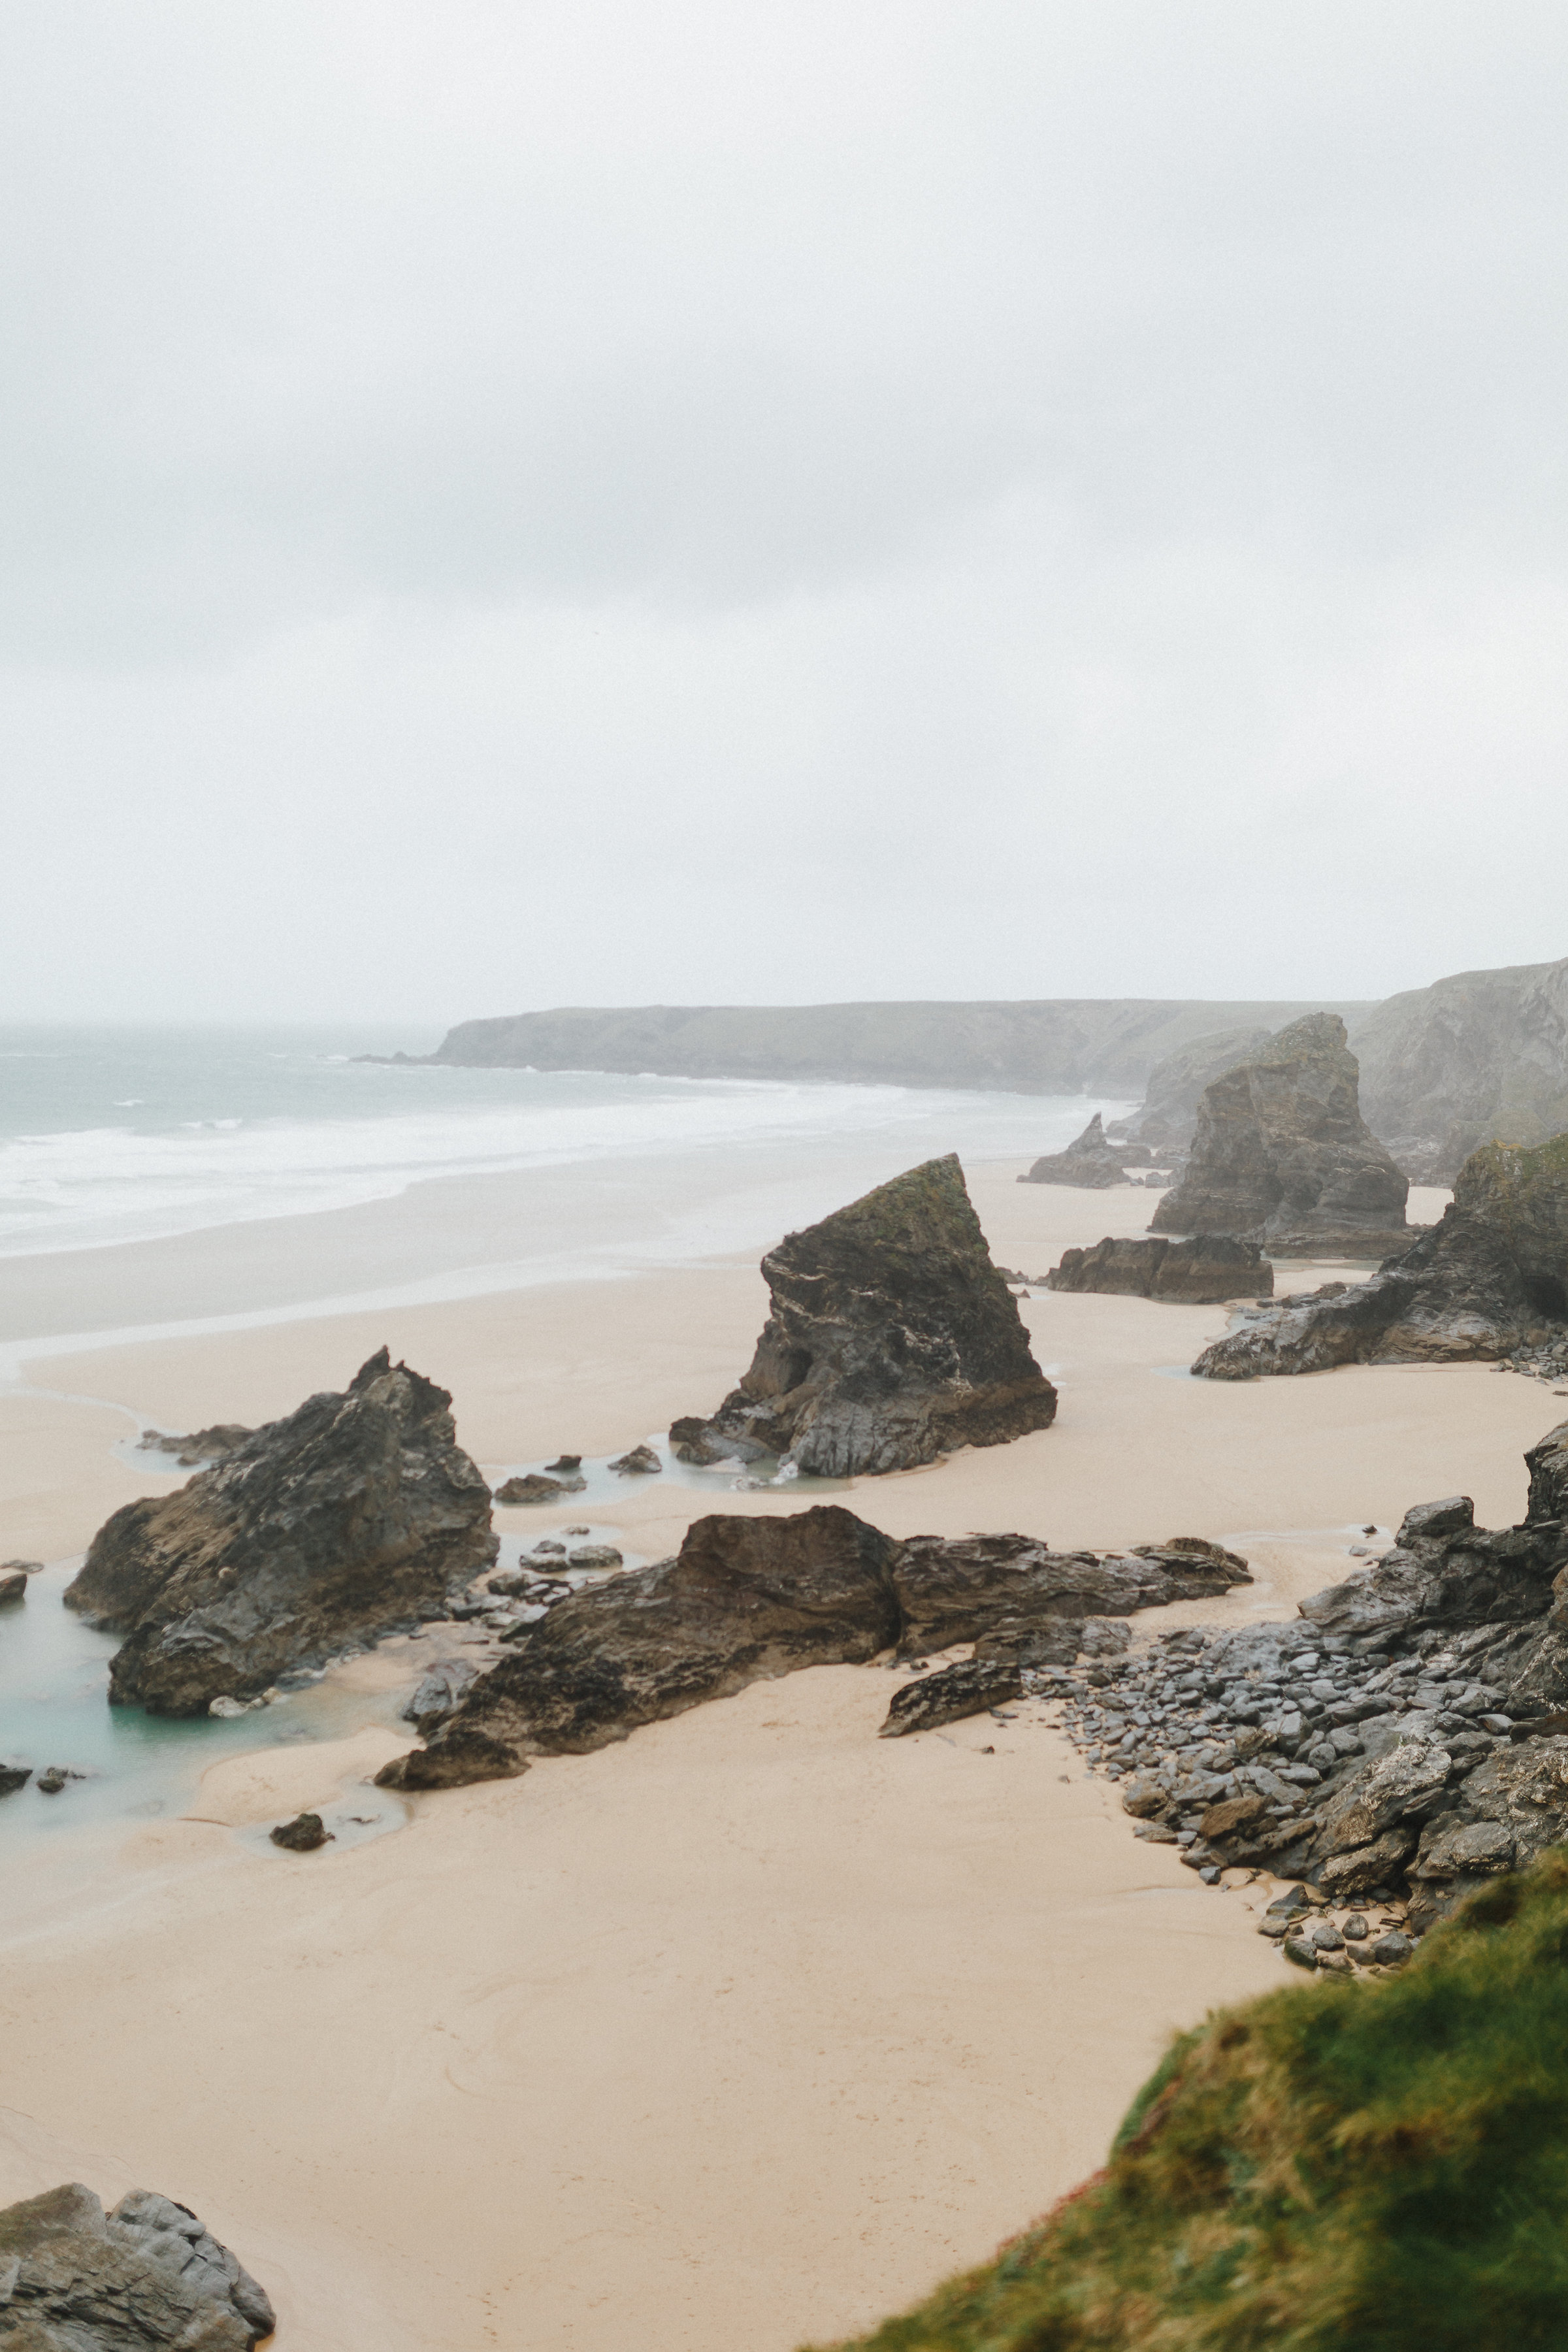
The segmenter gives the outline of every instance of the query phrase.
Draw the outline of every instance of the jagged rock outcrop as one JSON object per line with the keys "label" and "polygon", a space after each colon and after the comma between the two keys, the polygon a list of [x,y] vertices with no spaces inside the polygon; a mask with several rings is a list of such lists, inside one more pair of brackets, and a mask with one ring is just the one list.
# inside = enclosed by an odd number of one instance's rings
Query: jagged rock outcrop
{"label": "jagged rock outcrop", "polygon": [[1230,1380],[1320,1370],[1350,1362],[1446,1361],[1504,1357],[1521,1348],[1550,1350],[1568,1344],[1568,1139],[1567,1134],[1534,1150],[1489,1145],[1468,1160],[1440,1223],[1369,1280],[1324,1301],[1282,1308],[1210,1345],[1192,1366],[1198,1376]]}
{"label": "jagged rock outcrop", "polygon": [[345,1647],[445,1614],[449,1601],[497,1557],[489,1489],[474,1464],[456,1444],[448,1394],[402,1363],[393,1368],[384,1349],[362,1367],[346,1391],[316,1394],[285,1419],[261,1428],[229,1457],[173,1494],[124,1506],[100,1529],[65,1601],[94,1622],[130,1636],[110,1663],[110,1702],[176,1717],[205,1713],[214,1698],[256,1696],[286,1673],[314,1664]]}
{"label": "jagged rock outcrop", "polygon": [[1568,1128],[1568,962],[1567,959],[1552,963],[1458,974],[1389,999],[1357,1023],[1353,1034],[1362,1069],[1362,1101],[1366,1117],[1415,1182],[1448,1184],[1473,1151],[1489,1140],[1534,1145]]}
{"label": "jagged rock outcrop", "polygon": [[132,2191],[108,2214],[95,2193],[77,2182],[0,2210],[0,2346],[19,2352],[247,2352],[276,2329],[276,2317],[265,2291],[187,2209],[151,2191]]}
{"label": "jagged rock outcrop", "polygon": [[1363,1119],[1358,1104],[1358,1066],[1338,1016],[1323,1013],[1292,1024],[1204,1090],[1186,1174],[1155,1206],[1152,1232],[1217,1235],[1258,1242],[1278,1255],[1298,1249],[1383,1255],[1415,1237],[1405,1223],[1408,1181]]}
{"label": "jagged rock outcrop", "polygon": [[1336,1900],[1389,1895],[1408,1885],[1411,1921],[1418,1930],[1488,1880],[1568,1837],[1568,1423],[1563,1423],[1526,1454],[1531,1484],[1525,1520],[1503,1531],[1477,1528],[1470,1499],[1459,1495],[1412,1508],[1377,1566],[1308,1599],[1292,1623],[1168,1634],[1151,1653],[1099,1666],[1079,1680],[1057,1673],[1070,1727],[1095,1760],[1114,1774],[1134,1773],[1127,1808],[1199,1868],[1265,1864],[1281,1874],[1307,1874]]}
{"label": "jagged rock outcrop", "polygon": [[773,1304],[750,1369],[711,1417],[679,1420],[669,1433],[677,1455],[691,1463],[777,1454],[814,1475],[840,1476],[911,1467],[956,1446],[998,1444],[1050,1425],[1057,1392],[1037,1366],[1015,1301],[992,1261],[955,1155],[921,1165],[801,1233],[792,1234],[762,1261]]}
{"label": "jagged rock outcrop", "polygon": [[766,1678],[822,1663],[861,1663],[895,1647],[907,1655],[969,1641],[1008,1667],[1081,1643],[1084,1621],[1215,1593],[1251,1580],[1245,1561],[1197,1538],[1180,1538],[1128,1554],[1058,1554],[1022,1535],[897,1542],[838,1507],[818,1507],[781,1518],[715,1514],[693,1523],[678,1556],[559,1602],[522,1635],[517,1652],[475,1682],[425,1748],[393,1760],[378,1777],[384,1786],[426,1790],[521,1773],[532,1755],[586,1751],[625,1738],[634,1728]]}
{"label": "jagged rock outcrop", "polygon": [[1259,1246],[1216,1234],[1175,1241],[1164,1236],[1106,1237],[1093,1247],[1066,1250],[1059,1264],[1047,1275],[1047,1287],[1054,1291],[1141,1297],[1178,1303],[1214,1304],[1243,1297],[1259,1298],[1272,1294],[1274,1273]]}
{"label": "jagged rock outcrop", "polygon": [[1155,1065],[1148,1076],[1142,1105],[1131,1118],[1112,1123],[1110,1137],[1149,1145],[1162,1166],[1171,1158],[1184,1159],[1190,1149],[1196,1124],[1198,1105],[1205,1088],[1268,1042],[1270,1030],[1250,1024],[1196,1037]]}
{"label": "jagged rock outcrop", "polygon": [[[1039,1158],[1017,1181],[1084,1189],[1108,1189],[1129,1183],[1124,1162],[1132,1160],[1133,1152],[1119,1153],[1106,1139],[1100,1113],[1096,1112],[1083,1132],[1060,1153]],[[1145,1147],[1139,1155],[1146,1160]]]}

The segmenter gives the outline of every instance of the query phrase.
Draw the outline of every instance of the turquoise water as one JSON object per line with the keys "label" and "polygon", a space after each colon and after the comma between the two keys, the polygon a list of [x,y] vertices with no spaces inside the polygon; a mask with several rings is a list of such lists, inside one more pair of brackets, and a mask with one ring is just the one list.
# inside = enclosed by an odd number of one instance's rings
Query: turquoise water
{"label": "turquoise water", "polygon": [[[70,1561],[30,1577],[26,1601],[0,1610],[0,1761],[32,1764],[36,1779],[0,1802],[0,1854],[16,1854],[36,1840],[90,1823],[153,1819],[184,1811],[202,1772],[224,1756],[291,1740],[317,1741],[340,1738],[375,1722],[396,1727],[412,1741],[414,1733],[396,1720],[407,1689],[371,1696],[323,1682],[261,1711],[228,1721],[207,1717],[186,1722],[152,1717],[140,1708],[110,1707],[107,1700],[109,1662],[121,1637],[91,1630],[60,1599],[79,1563]],[[83,1774],[52,1797],[37,1791],[36,1775],[54,1764]]]}

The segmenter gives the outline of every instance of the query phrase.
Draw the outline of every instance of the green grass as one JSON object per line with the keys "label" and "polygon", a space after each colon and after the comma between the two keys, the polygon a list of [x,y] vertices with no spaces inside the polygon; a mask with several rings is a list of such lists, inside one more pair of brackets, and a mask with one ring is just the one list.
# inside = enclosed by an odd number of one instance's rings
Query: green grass
{"label": "green grass", "polygon": [[982,2267],[951,2282],[917,2310],[857,2341],[856,2352],[1557,2352],[1568,2347],[1568,1849],[1555,1849],[1527,1874],[1501,1880],[1430,1937],[1405,1974],[1368,1984],[1314,1979],[1221,2014],[1177,2042],[1130,2113],[1105,2170]]}

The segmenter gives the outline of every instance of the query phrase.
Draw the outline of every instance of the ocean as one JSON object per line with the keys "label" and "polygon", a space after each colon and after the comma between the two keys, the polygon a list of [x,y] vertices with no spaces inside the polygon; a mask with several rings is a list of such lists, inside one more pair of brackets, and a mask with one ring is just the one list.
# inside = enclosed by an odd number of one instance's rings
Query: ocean
{"label": "ocean", "polygon": [[[329,1029],[0,1029],[0,1259],[116,1245],[264,1219],[299,1217],[394,1198],[421,1181],[531,1170],[609,1169],[655,1159],[745,1165],[774,1174],[848,1157],[891,1173],[943,1150],[987,1160],[1059,1150],[1100,1108],[1112,1115],[1129,1106],[1091,1098],[780,1081],[701,1080],[581,1072],[387,1066],[353,1058],[408,1044],[407,1031],[382,1034],[357,1026]],[[715,1239],[689,1234],[694,1253]],[[715,1245],[744,1245],[726,1234]]]}

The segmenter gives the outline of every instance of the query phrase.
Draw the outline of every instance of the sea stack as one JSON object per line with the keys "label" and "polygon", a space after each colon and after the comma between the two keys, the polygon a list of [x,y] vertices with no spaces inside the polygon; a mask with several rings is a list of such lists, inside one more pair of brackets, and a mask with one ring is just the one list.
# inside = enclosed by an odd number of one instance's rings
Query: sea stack
{"label": "sea stack", "polygon": [[1384,1256],[1416,1238],[1405,1221],[1408,1181],[1360,1116],[1358,1065],[1339,1016],[1322,1012],[1290,1024],[1204,1089],[1186,1175],[1155,1207],[1151,1231],[1184,1234],[1221,1234],[1258,1243],[1274,1254],[1329,1252]]}
{"label": "sea stack", "polygon": [[1531,1150],[1493,1144],[1475,1153],[1460,1171],[1453,1201],[1438,1224],[1372,1279],[1317,1303],[1283,1309],[1209,1346],[1192,1366],[1198,1376],[1233,1380],[1319,1370],[1351,1362],[1447,1361],[1500,1358],[1525,1349],[1568,1370],[1568,1133]]}
{"label": "sea stack", "polygon": [[1105,1138],[1101,1114],[1097,1112],[1081,1134],[1060,1153],[1039,1158],[1018,1181],[1051,1184],[1079,1189],[1107,1189],[1128,1184],[1123,1160],[1147,1162],[1150,1156],[1146,1146],[1131,1144],[1120,1152]]}
{"label": "sea stack", "polygon": [[912,1467],[960,1445],[1001,1444],[1051,1424],[1057,1392],[1035,1362],[1015,1298],[993,1264],[955,1154],[917,1167],[783,1243],[761,1262],[773,1306],[749,1370],[711,1417],[677,1421],[669,1433],[679,1457],[696,1463],[776,1454],[813,1475],[842,1476]]}
{"label": "sea stack", "polygon": [[392,1367],[385,1349],[364,1363],[346,1391],[315,1394],[284,1420],[262,1427],[225,1460],[173,1494],[124,1506],[98,1532],[65,1602],[100,1625],[130,1635],[110,1664],[110,1702],[181,1717],[206,1713],[215,1698],[257,1696],[286,1672],[318,1664],[342,1647],[444,1615],[450,1600],[497,1557],[489,1490],[477,1466],[456,1444],[449,1394],[403,1364]]}

